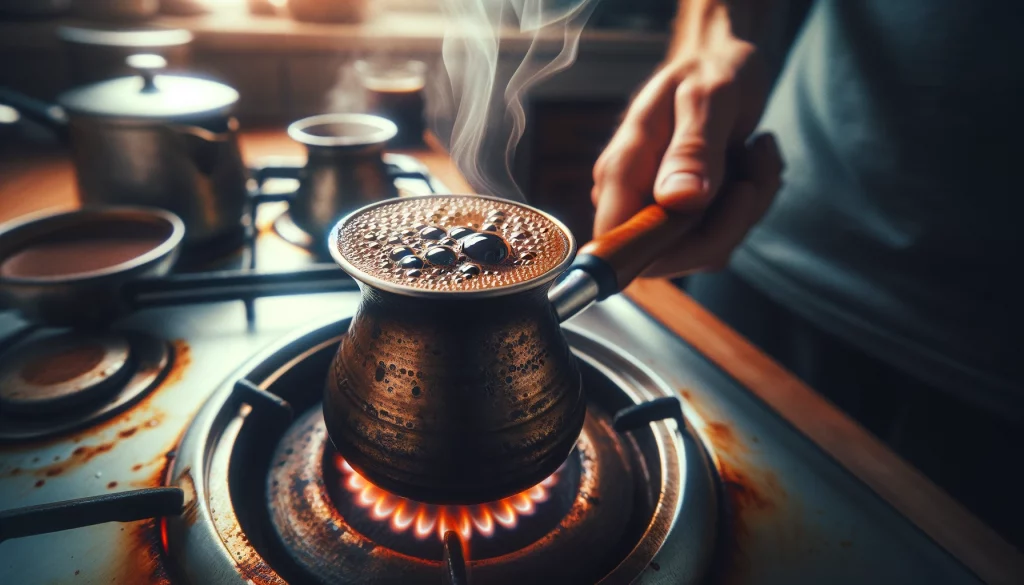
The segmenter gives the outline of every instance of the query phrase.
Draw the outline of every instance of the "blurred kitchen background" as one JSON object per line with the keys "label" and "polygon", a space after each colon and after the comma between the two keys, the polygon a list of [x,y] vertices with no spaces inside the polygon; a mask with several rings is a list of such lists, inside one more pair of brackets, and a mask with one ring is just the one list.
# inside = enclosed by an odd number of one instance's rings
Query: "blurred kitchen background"
{"label": "blurred kitchen background", "polygon": [[[41,100],[52,101],[64,90],[98,80],[130,74],[124,58],[133,53],[156,53],[166,58],[169,69],[218,80],[237,89],[241,96],[236,113],[243,129],[282,128],[301,117],[333,111],[361,109],[360,102],[337,95],[351,64],[360,59],[415,59],[427,64],[426,110],[429,123],[443,143],[451,130],[450,113],[442,102],[447,80],[440,55],[446,25],[439,0],[0,0],[0,84]],[[583,242],[589,236],[592,213],[589,200],[592,165],[614,128],[631,94],[663,58],[675,3],[662,0],[600,0],[581,37],[578,59],[572,67],[531,89],[526,99],[527,129],[515,156],[513,175],[531,202],[563,218]],[[0,149],[46,148],[48,132],[20,119],[14,111],[0,105]],[[511,24],[501,31],[500,67],[519,64],[532,39]],[[552,52],[561,46],[561,38],[552,38]],[[546,51],[544,38],[536,50]],[[504,156],[496,150],[487,156]]]}

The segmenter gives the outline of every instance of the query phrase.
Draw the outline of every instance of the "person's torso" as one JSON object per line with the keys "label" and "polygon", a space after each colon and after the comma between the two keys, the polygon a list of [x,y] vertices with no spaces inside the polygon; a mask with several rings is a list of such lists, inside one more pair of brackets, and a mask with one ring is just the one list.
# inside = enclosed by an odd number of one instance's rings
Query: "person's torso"
{"label": "person's torso", "polygon": [[1018,102],[1024,94],[1024,6],[1008,2],[870,0],[855,2],[821,0],[811,9],[761,125],[777,134],[787,163],[785,185],[772,209],[734,257],[734,268],[767,293],[883,359],[993,406],[1017,399],[1024,405],[1024,368],[1015,354],[1014,336],[1023,324],[1016,286],[1024,242],[1020,221],[1024,160]]}

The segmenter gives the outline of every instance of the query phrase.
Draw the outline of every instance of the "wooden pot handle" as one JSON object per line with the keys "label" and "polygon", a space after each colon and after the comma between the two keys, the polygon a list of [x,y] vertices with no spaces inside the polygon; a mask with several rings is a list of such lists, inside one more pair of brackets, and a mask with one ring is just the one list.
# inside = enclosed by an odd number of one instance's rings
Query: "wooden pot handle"
{"label": "wooden pot handle", "polygon": [[[591,264],[600,260],[614,276],[615,292],[624,288],[662,254],[668,250],[699,222],[701,215],[672,212],[657,204],[651,204],[637,213],[624,223],[581,247],[577,257],[578,263]],[[602,297],[607,296],[608,291],[602,290]]]}

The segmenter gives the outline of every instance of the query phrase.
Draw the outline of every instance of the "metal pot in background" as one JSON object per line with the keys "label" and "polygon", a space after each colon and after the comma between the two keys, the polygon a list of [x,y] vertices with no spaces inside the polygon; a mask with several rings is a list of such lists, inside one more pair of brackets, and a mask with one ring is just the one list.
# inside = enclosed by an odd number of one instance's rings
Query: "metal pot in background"
{"label": "metal pot in background", "polygon": [[[171,271],[186,229],[177,215],[159,209],[140,207],[107,207],[83,209],[50,215],[42,214],[21,218],[0,227],[0,302],[3,306],[17,308],[25,318],[57,325],[93,325],[104,322],[108,316],[120,312],[122,303],[117,291],[122,284],[138,278],[163,276]],[[43,257],[51,264],[43,267],[32,266],[34,273],[25,274],[10,265],[18,253],[36,246],[74,246],[81,250],[89,249],[91,257],[111,252],[95,245],[96,241],[105,242],[108,247],[122,243],[133,250],[107,263],[97,261],[94,266],[79,268],[53,251]],[[62,256],[72,255],[66,249]]]}
{"label": "metal pot in background", "polygon": [[101,329],[134,310],[148,307],[242,300],[247,301],[263,297],[354,290],[356,284],[336,267],[312,265],[303,269],[280,272],[263,272],[249,269],[212,271],[188,274],[169,274],[178,256],[185,229],[183,222],[174,214],[162,209],[131,206],[93,206],[66,212],[33,214],[0,225],[0,307],[14,309],[37,326]]}
{"label": "metal pot in background", "polygon": [[243,163],[237,141],[237,121],[230,115],[239,97],[235,89],[217,82],[185,76],[157,74],[167,63],[158,55],[133,55],[128,61],[138,74],[98,83],[68,91],[58,97],[58,106],[43,103],[0,88],[0,101],[18,109],[24,116],[47,124],[70,141],[81,202],[85,205],[108,204],[146,205],[170,210],[182,218],[186,226],[185,250],[240,244],[244,238],[243,217],[246,209],[248,172]]}
{"label": "metal pot in background", "polygon": [[131,55],[143,53],[160,55],[167,61],[167,71],[184,71],[190,66],[192,33],[183,29],[158,29],[110,30],[69,26],[60,26],[56,33],[62,44],[72,85],[78,86],[133,74],[134,72],[126,61]]}
{"label": "metal pot in background", "polygon": [[398,132],[395,124],[384,118],[363,114],[323,114],[302,119],[291,124],[287,132],[292,139],[306,146],[308,157],[304,167],[267,167],[256,170],[258,181],[270,178],[294,178],[300,181],[296,192],[280,197],[289,201],[289,214],[292,222],[318,242],[316,252],[325,257],[330,257],[325,245],[329,231],[342,216],[365,205],[398,196],[394,183],[395,173],[390,173],[382,158],[385,146]]}

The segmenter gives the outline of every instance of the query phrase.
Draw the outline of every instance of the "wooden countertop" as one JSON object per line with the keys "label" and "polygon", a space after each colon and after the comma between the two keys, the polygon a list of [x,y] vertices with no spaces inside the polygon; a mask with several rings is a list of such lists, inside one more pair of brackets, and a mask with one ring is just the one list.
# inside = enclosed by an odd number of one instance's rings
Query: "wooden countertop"
{"label": "wooden countertop", "polygon": [[[19,157],[7,152],[0,156],[0,223],[31,213],[46,211],[57,211],[76,208],[79,204],[76,191],[73,166],[67,156],[60,152],[33,152],[31,156]],[[291,140],[281,130],[253,130],[244,132],[239,139],[244,159],[251,162],[267,156],[305,156],[304,146]],[[455,193],[471,193],[475,190],[468,184],[444,150],[435,140],[431,139],[426,149],[393,152],[414,155],[430,169],[431,173]]]}
{"label": "wooden countertop", "polygon": [[[666,280],[641,279],[633,283],[624,294],[669,330],[674,332],[738,381],[873,490],[987,583],[1012,585],[1024,582],[1024,556],[873,436]],[[43,209],[65,209],[77,207],[71,163],[61,155],[49,154],[0,160],[0,222]],[[244,156],[249,160],[268,155],[287,156],[302,155],[303,147],[289,140],[282,131],[246,131],[241,141]],[[454,192],[474,192],[439,145],[433,142],[427,150],[405,152],[416,156]]]}
{"label": "wooden countertop", "polygon": [[706,310],[668,281],[657,279],[638,279],[624,293],[648,314],[685,340],[707,358],[727,372],[912,522],[920,529],[987,583],[1008,585],[1024,583],[1024,556],[965,508],[858,424]]}

